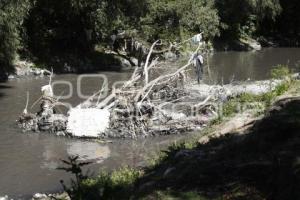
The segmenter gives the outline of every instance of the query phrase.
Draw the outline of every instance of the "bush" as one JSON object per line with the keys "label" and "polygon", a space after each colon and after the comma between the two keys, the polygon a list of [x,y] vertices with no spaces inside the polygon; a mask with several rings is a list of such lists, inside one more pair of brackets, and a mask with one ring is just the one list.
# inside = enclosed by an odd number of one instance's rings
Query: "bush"
{"label": "bush", "polygon": [[132,194],[134,185],[137,179],[142,175],[141,171],[136,170],[128,167],[124,167],[118,170],[113,171],[111,174],[105,172],[101,172],[96,178],[89,178],[88,175],[84,175],[82,171],[82,167],[91,163],[87,162],[78,162],[78,156],[74,157],[69,157],[68,160],[62,160],[68,167],[61,167],[57,169],[59,169],[71,173],[75,176],[75,180],[71,179],[71,186],[69,187],[65,185],[63,181],[61,181],[63,187],[65,191],[70,196],[72,200],[88,200],[111,199],[128,199],[130,194]]}

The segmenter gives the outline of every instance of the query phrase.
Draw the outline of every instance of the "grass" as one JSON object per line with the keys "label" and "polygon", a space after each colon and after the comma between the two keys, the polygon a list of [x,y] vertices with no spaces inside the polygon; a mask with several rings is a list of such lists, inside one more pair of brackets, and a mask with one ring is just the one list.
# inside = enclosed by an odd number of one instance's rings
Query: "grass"
{"label": "grass", "polygon": [[240,94],[240,95],[233,98],[223,104],[223,106],[222,113],[219,113],[219,117],[212,123],[215,124],[222,122],[225,118],[233,117],[232,116],[240,112],[251,109],[256,111],[256,114],[262,114],[264,110],[267,110],[272,104],[276,99],[277,97],[282,95],[286,92],[292,87],[293,87],[298,84],[298,81],[291,80],[287,80],[275,87],[275,89],[266,93],[257,95],[246,93]]}
{"label": "grass", "polygon": [[125,199],[129,198],[131,192],[133,194],[133,186],[136,180],[141,177],[142,173],[141,171],[137,170],[127,167],[122,168],[114,171],[110,174],[104,172],[100,173],[97,178],[93,179],[88,179],[82,182],[86,199]]}
{"label": "grass", "polygon": [[291,75],[291,71],[287,65],[276,65],[276,67],[275,65],[271,71],[271,77],[274,79],[282,79]]}

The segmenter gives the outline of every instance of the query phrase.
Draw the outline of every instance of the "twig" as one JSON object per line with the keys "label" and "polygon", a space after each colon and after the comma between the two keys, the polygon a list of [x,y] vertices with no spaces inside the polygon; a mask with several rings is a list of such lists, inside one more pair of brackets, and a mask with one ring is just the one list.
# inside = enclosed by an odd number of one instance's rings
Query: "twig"
{"label": "twig", "polygon": [[30,108],[31,110],[43,97],[44,96],[40,96],[32,105]]}
{"label": "twig", "polygon": [[49,81],[49,82],[50,87],[52,83],[53,69],[51,66],[51,71]]}
{"label": "twig", "polygon": [[195,105],[194,107],[199,107],[204,105],[210,100],[212,96],[211,95],[209,96],[203,101]]}

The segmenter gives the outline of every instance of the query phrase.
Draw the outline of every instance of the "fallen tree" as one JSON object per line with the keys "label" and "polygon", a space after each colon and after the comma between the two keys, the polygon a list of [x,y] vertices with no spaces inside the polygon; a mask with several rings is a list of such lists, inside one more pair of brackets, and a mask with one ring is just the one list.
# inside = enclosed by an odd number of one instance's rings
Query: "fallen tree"
{"label": "fallen tree", "polygon": [[[33,114],[24,111],[19,120],[20,125],[24,130],[45,131],[53,132],[59,135],[65,135],[79,137],[98,137],[105,138],[109,137],[122,138],[129,138],[144,137],[152,135],[171,134],[179,133],[202,128],[206,124],[210,121],[218,117],[217,110],[215,103],[225,101],[229,98],[243,93],[262,94],[274,89],[278,85],[282,83],[282,80],[263,81],[235,84],[222,85],[191,84],[186,82],[186,72],[193,63],[192,56],[185,65],[175,69],[169,66],[164,62],[160,62],[158,57],[151,59],[154,50],[159,41],[155,41],[150,49],[143,67],[136,67],[130,79],[117,88],[113,88],[110,94],[105,99],[100,99],[103,89],[93,95],[86,101],[74,108],[69,109],[68,116],[55,113],[55,107],[60,104],[58,99],[54,98],[51,85],[51,80],[48,85],[42,87],[42,91],[43,95],[40,99],[41,105],[40,112]],[[162,66],[167,69],[168,73],[158,73],[160,76],[153,76],[153,71],[158,71]],[[201,43],[193,53],[196,54],[201,48]]]}

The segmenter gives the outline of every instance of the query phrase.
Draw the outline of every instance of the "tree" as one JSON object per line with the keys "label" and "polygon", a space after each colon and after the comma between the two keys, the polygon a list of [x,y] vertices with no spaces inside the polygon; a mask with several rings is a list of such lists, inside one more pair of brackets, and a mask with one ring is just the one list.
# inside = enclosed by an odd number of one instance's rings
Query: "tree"
{"label": "tree", "polygon": [[96,0],[85,1],[83,0],[64,0],[66,1],[56,0],[51,1],[45,0],[37,0],[34,6],[29,13],[29,17],[26,22],[26,26],[29,38],[28,39],[29,47],[34,54],[39,56],[61,54],[68,52],[69,53],[79,54],[88,52],[91,49],[89,33],[90,34],[89,30],[93,28],[93,20],[91,15],[95,5],[98,4]]}
{"label": "tree", "polygon": [[290,45],[293,45],[300,46],[300,11],[299,13],[300,5],[300,1],[298,0],[290,0],[288,1],[282,0],[280,1],[282,8],[282,12],[280,16],[278,16],[275,25],[275,34],[277,34],[281,37],[285,39],[290,41]]}
{"label": "tree", "polygon": [[235,39],[239,38],[243,35],[250,37],[254,36],[259,25],[263,21],[267,19],[271,20],[275,20],[276,16],[280,15],[281,8],[279,0],[216,0],[216,6],[218,10],[221,19],[222,27],[222,34],[223,38],[228,38]]}
{"label": "tree", "polygon": [[142,29],[147,37],[148,39],[152,40],[160,38],[164,39],[173,40],[178,39],[179,36],[183,37],[187,35],[191,36],[190,35],[204,31],[208,38],[212,38],[219,34],[219,18],[217,14],[217,11],[214,7],[214,0],[188,0],[184,1],[178,0],[149,0],[149,6],[148,11],[146,17],[142,21]]}
{"label": "tree", "polygon": [[27,14],[30,7],[30,4],[28,0],[0,0],[0,36],[1,40],[0,47],[0,74],[6,74],[14,70],[13,65],[14,60],[18,50],[21,46],[21,40],[20,35],[24,18]]}

